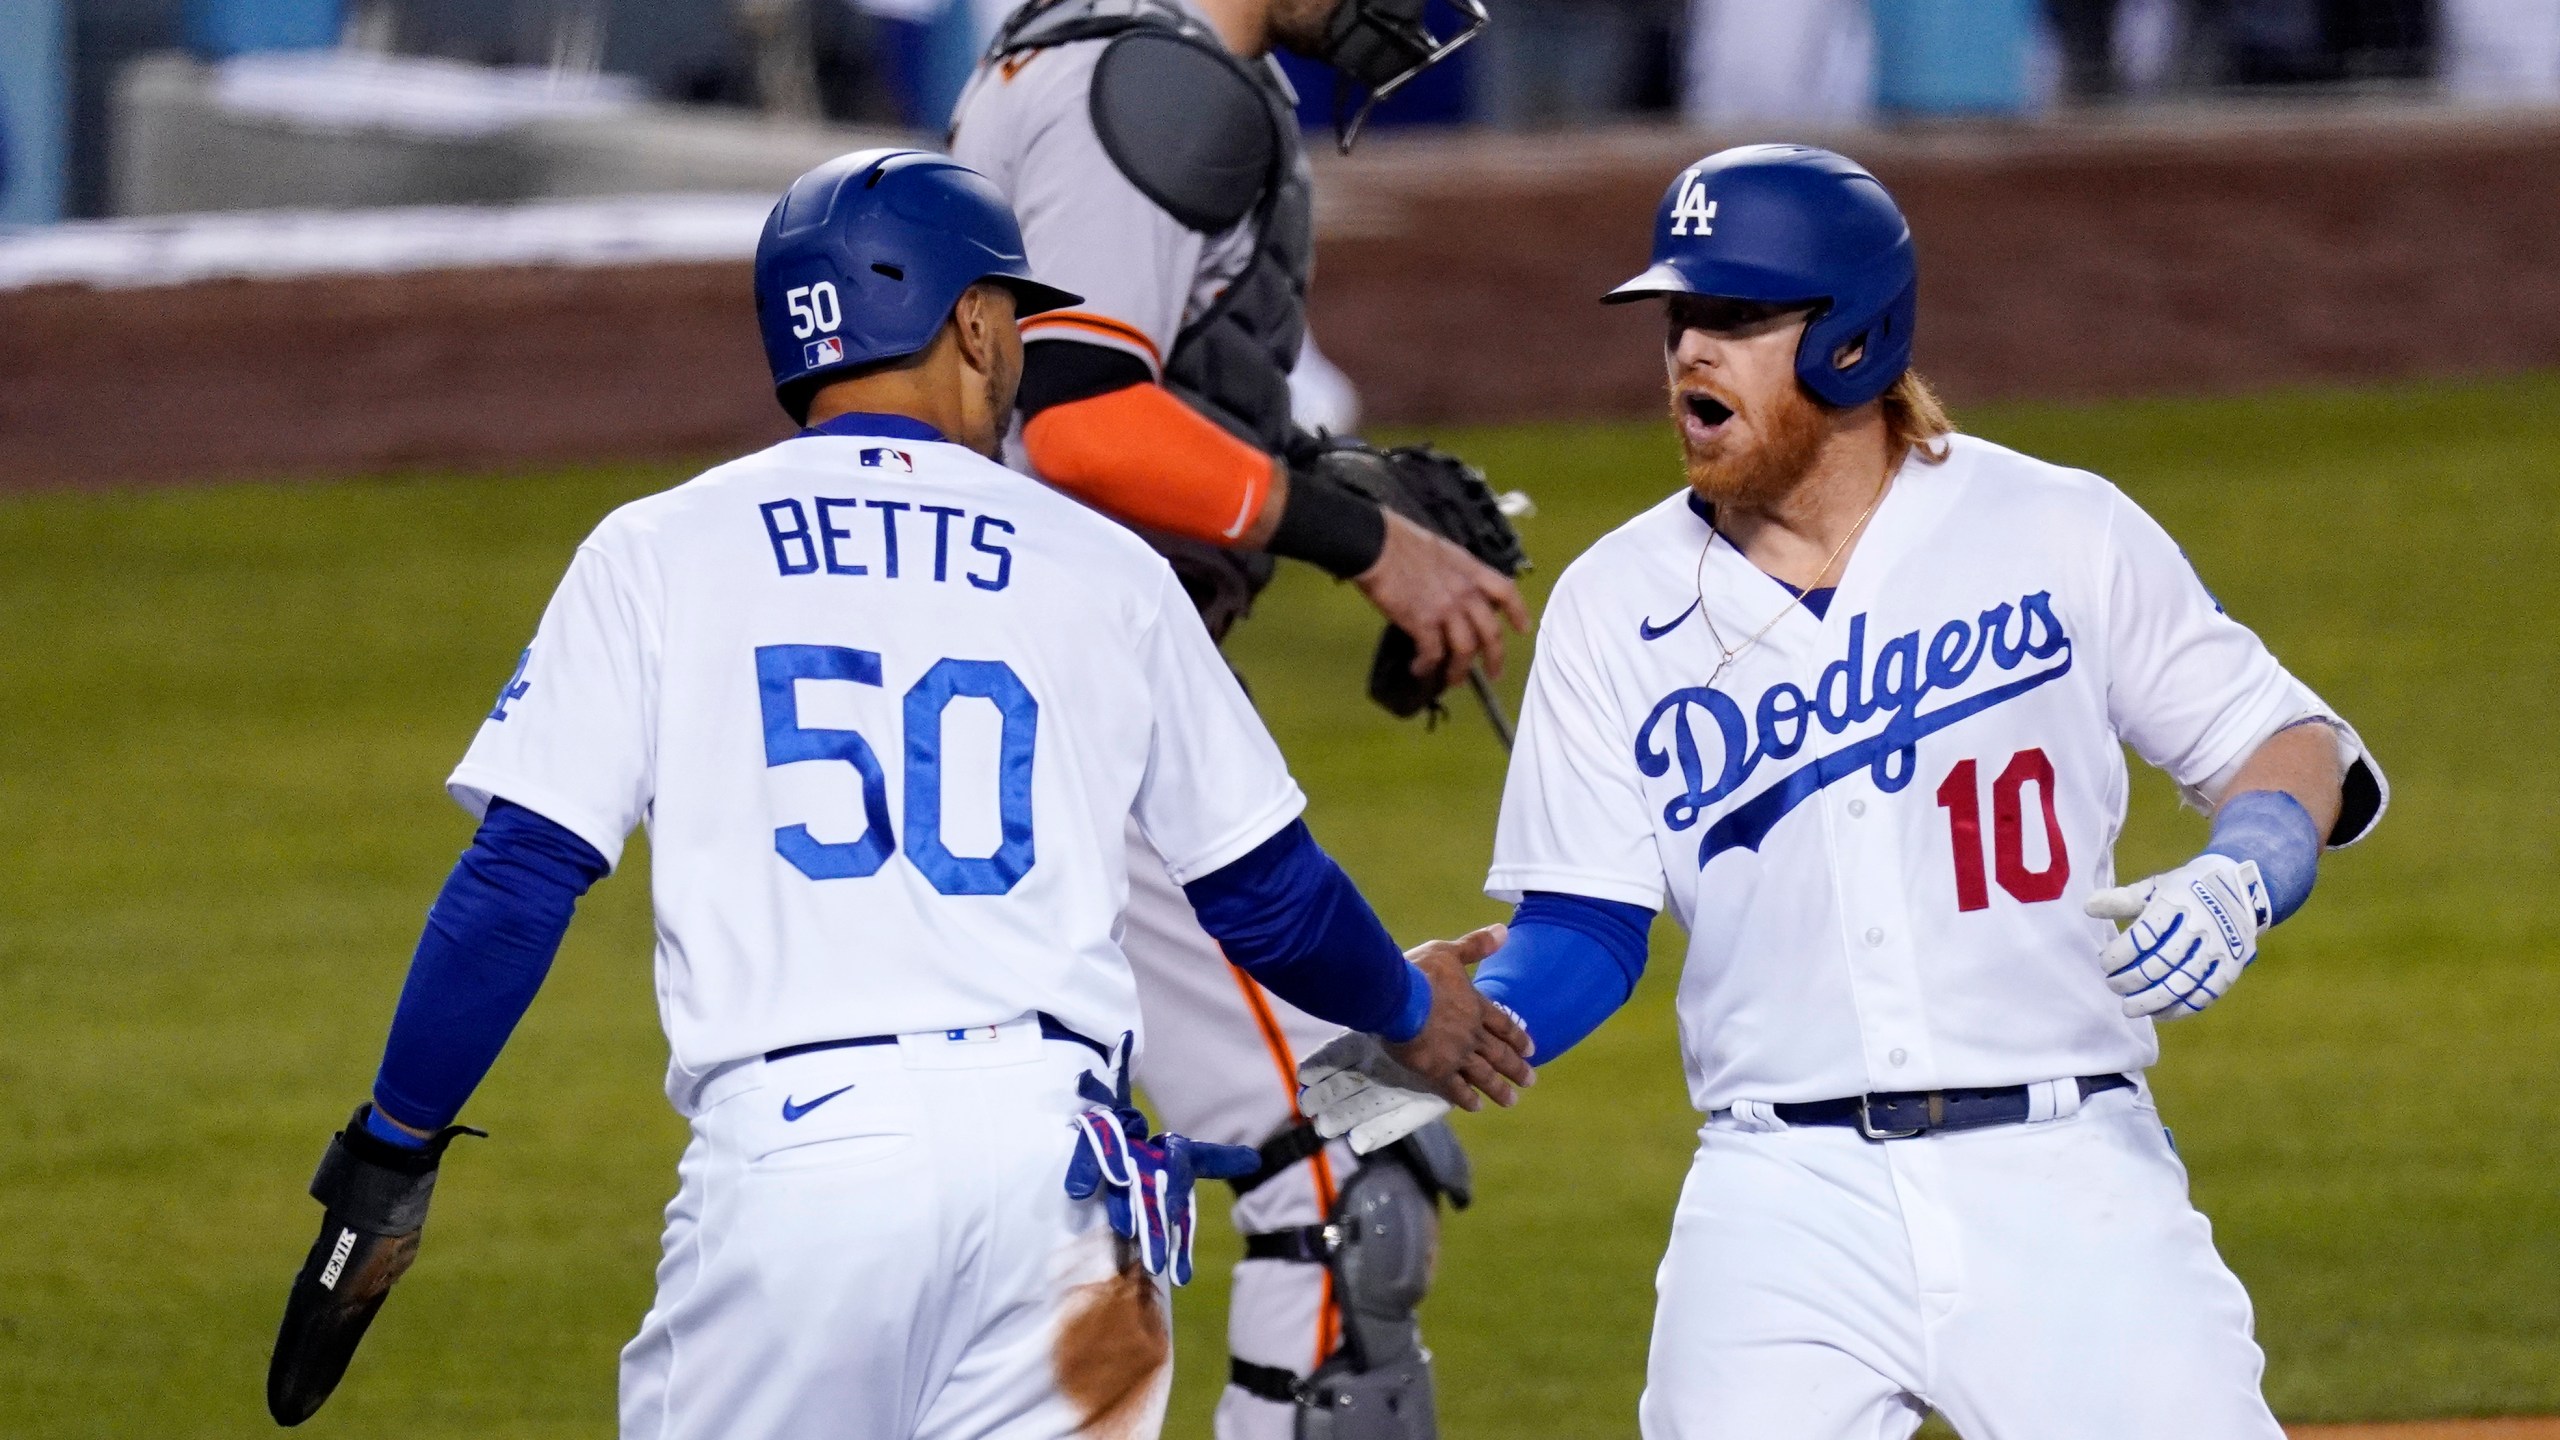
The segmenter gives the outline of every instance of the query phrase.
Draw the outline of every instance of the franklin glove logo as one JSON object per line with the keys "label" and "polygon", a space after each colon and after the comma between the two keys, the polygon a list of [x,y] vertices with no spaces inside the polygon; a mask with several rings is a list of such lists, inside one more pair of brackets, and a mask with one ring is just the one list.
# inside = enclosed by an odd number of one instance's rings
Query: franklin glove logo
{"label": "franklin glove logo", "polygon": [[351,1252],[358,1233],[352,1229],[344,1229],[336,1242],[330,1257],[319,1279],[322,1288],[333,1290]]}

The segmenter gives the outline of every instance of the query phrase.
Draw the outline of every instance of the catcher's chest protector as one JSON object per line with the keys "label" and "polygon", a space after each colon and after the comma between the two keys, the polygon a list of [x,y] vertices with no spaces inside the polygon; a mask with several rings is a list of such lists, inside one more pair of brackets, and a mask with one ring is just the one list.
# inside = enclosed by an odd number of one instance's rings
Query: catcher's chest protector
{"label": "catcher's chest protector", "polygon": [[1313,262],[1312,183],[1294,117],[1282,96],[1271,99],[1282,120],[1286,157],[1277,182],[1269,187],[1254,257],[1217,303],[1183,329],[1166,364],[1165,382],[1175,393],[1235,433],[1276,454],[1286,450],[1293,428],[1288,377],[1298,360],[1305,333],[1305,303]]}
{"label": "catcher's chest protector", "polygon": [[[1254,238],[1249,259],[1212,304],[1187,321],[1163,362],[1162,383],[1184,402],[1240,438],[1276,456],[1290,450],[1294,429],[1288,383],[1305,335],[1305,302],[1313,261],[1312,178],[1295,117],[1295,98],[1274,64],[1236,58],[1202,20],[1167,0],[1062,0],[1017,10],[990,45],[988,64],[1061,44],[1099,39],[1109,44],[1094,70],[1090,107],[1097,135],[1114,163],[1139,191],[1187,228],[1215,238],[1241,227]],[[1143,532],[1174,568],[1214,637],[1222,639],[1274,574],[1272,557],[1156,532]]]}
{"label": "catcher's chest protector", "polygon": [[991,45],[990,60],[1077,40],[1108,39],[1115,42],[1095,70],[1094,120],[1106,148],[1133,184],[1187,227],[1214,236],[1243,223],[1257,239],[1250,259],[1215,302],[1185,324],[1164,361],[1163,381],[1171,391],[1239,437],[1277,455],[1287,449],[1293,431],[1288,383],[1305,335],[1305,301],[1313,263],[1312,178],[1295,117],[1295,98],[1274,65],[1235,58],[1201,20],[1166,0],[1062,0],[1018,11]]}

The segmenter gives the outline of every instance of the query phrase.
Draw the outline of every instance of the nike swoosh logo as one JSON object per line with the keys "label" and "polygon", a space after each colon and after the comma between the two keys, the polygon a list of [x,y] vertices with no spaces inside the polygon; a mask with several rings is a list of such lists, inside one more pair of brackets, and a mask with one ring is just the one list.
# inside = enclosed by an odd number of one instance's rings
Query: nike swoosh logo
{"label": "nike swoosh logo", "polygon": [[785,1122],[794,1122],[820,1106],[856,1087],[849,1084],[836,1090],[820,1096],[804,1104],[796,1104],[787,1095],[782,1106],[782,1117]]}
{"label": "nike swoosh logo", "polygon": [[1639,629],[1640,639],[1646,642],[1658,640],[1680,626],[1689,616],[1698,610],[1699,601],[1694,601],[1671,621],[1657,626],[1648,619],[1640,620]]}

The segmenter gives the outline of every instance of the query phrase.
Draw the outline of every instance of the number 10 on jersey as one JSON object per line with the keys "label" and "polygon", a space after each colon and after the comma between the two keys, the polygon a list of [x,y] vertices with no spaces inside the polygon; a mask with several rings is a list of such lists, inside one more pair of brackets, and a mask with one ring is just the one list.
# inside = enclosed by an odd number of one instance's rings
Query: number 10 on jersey
{"label": "number 10 on jersey", "polygon": [[[2039,903],[2059,898],[2068,884],[2070,869],[2064,835],[2056,812],[2055,773],[2049,757],[2038,747],[2016,753],[1992,783],[1992,874],[2002,890],[2021,903]],[[1981,911],[1990,905],[1985,861],[1978,763],[1969,757],[1954,766],[1936,792],[1937,805],[1948,812],[1955,873],[1955,887],[1959,912]],[[2039,798],[2046,843],[2046,861],[2041,868],[2029,869],[2025,855],[2025,790],[2032,785]]]}

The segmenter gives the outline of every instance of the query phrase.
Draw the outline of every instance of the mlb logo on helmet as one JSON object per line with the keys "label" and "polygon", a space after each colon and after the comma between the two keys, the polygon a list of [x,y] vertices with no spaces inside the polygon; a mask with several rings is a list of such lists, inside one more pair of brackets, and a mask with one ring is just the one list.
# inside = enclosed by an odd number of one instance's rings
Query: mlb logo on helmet
{"label": "mlb logo on helmet", "polygon": [[868,447],[860,452],[860,464],[865,467],[888,468],[913,473],[912,456],[905,451],[884,447]]}
{"label": "mlb logo on helmet", "polygon": [[810,342],[804,346],[804,368],[812,369],[840,362],[844,357],[844,347],[840,337],[832,336]]}

